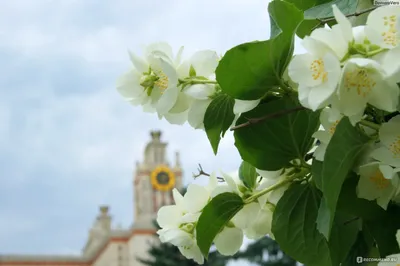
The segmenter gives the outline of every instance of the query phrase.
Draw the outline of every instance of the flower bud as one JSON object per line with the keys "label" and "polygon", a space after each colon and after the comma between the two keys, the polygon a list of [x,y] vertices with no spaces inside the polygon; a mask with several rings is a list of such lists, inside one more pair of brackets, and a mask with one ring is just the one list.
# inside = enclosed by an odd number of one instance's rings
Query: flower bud
{"label": "flower bud", "polygon": [[152,72],[149,74],[143,75],[140,79],[140,85],[145,88],[153,87],[155,83],[158,79],[158,77]]}

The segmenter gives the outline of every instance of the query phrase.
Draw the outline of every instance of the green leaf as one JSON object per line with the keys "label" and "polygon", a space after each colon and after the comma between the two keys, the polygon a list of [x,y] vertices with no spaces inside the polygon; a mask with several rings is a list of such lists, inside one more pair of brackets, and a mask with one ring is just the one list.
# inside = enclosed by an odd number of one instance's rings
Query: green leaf
{"label": "green leaf", "polygon": [[233,111],[234,103],[234,99],[233,99],[227,95],[221,94],[214,98],[208,107],[205,113],[204,120],[204,125],[207,136],[212,146],[214,153],[217,154],[219,143],[222,135],[222,138],[229,127],[230,127],[235,117]]}
{"label": "green leaf", "polygon": [[[365,25],[369,14],[369,12],[363,14],[362,15],[350,17],[349,19],[353,27],[363,25]],[[362,1],[358,1],[358,4],[356,10],[353,12],[360,12],[367,9],[374,7],[374,0],[360,0]]]}
{"label": "green leaf", "polygon": [[294,34],[297,27],[303,19],[303,14],[291,4],[275,0],[273,5],[279,5],[290,13],[285,14],[286,17],[291,17],[290,22],[283,23],[281,19],[271,22],[276,23],[280,22],[279,26],[286,30],[270,40],[245,43],[228,50],[220,62],[216,70],[216,79],[223,92],[236,99],[245,100],[253,100],[260,99],[268,91],[281,85],[281,78],[284,71],[292,58],[294,46]]}
{"label": "green leaf", "polygon": [[385,215],[385,211],[381,207],[377,205],[375,201],[371,201],[364,199],[358,198],[356,192],[356,188],[359,180],[359,176],[352,172],[343,184],[337,205],[337,209],[343,212],[357,216],[361,218],[365,221],[372,221],[376,220]]}
{"label": "green leaf", "polygon": [[272,231],[276,239],[283,251],[300,262],[310,266],[333,266],[340,265],[349,255],[356,240],[361,227],[361,222],[358,220],[354,220],[354,215],[338,212],[334,220],[334,224],[332,230],[334,233],[329,243],[317,229],[315,221],[318,214],[318,207],[321,201],[321,193],[312,186],[307,184],[299,184],[293,183],[278,202],[274,214],[272,224]]}
{"label": "green leaf", "polygon": [[297,32],[296,33],[299,38],[304,38],[305,36],[309,36],[313,30],[317,28],[322,26],[322,25],[318,20],[314,19],[310,20],[311,19],[307,19],[302,22],[297,30]]}
{"label": "green leaf", "polygon": [[365,223],[370,232],[377,244],[380,255],[382,258],[392,254],[396,254],[400,253],[400,249],[395,236],[397,232],[400,228],[400,207],[395,205],[390,205],[384,215],[380,216],[378,220],[370,221],[366,221]]}
{"label": "green leaf", "polygon": [[242,180],[246,187],[250,188],[251,189],[255,188],[256,183],[258,175],[256,171],[256,168],[250,164],[244,161],[243,161],[240,166],[239,169],[239,178]]}
{"label": "green leaf", "polygon": [[272,227],[272,231],[275,238],[284,252],[298,261],[308,266],[333,266],[331,261],[330,252],[326,239],[317,231],[315,221],[317,216],[320,197],[311,186],[293,183],[278,202],[273,215]]}
{"label": "green leaf", "polygon": [[332,260],[334,261],[333,265],[340,265],[341,262],[345,261],[357,239],[358,234],[361,228],[361,220],[354,218],[358,218],[356,216],[343,213],[337,212],[335,218],[334,225],[332,229],[332,236],[329,242],[330,252]]}
{"label": "green leaf", "polygon": [[[297,28],[303,19],[303,13],[293,4],[286,2],[278,0],[273,0],[275,1],[270,2],[268,6],[268,10],[270,18],[271,24],[271,34],[270,38],[276,37],[279,33],[284,32],[284,33],[289,32],[294,32]],[[292,19],[287,19],[288,16]]]}
{"label": "green leaf", "polygon": [[261,104],[254,109],[242,115],[238,120],[236,125],[243,123],[252,118],[258,118],[274,114],[276,117],[235,130],[235,144],[243,160],[249,163],[258,169],[272,171],[278,170],[287,166],[291,160],[298,158],[304,158],[305,154],[309,151],[313,142],[312,135],[318,128],[319,124],[319,113],[304,109],[286,114],[282,114],[283,111],[293,110],[300,107],[297,101],[287,97],[262,104]]}
{"label": "green leaf", "polygon": [[207,258],[211,246],[213,241],[217,235],[227,224],[234,216],[237,213],[244,207],[244,203],[241,197],[236,194],[232,193],[223,193],[218,195],[209,202],[203,210],[196,227],[196,234],[197,244],[205,257]]}
{"label": "green leaf", "polygon": [[366,233],[365,230],[358,232],[357,238],[350,251],[345,260],[343,261],[342,266],[352,266],[356,265],[357,259],[359,257],[371,257],[369,252],[373,245],[373,239],[368,237],[366,237]]}
{"label": "green leaf", "polygon": [[325,19],[333,16],[333,12],[332,7],[334,4],[340,9],[343,14],[347,15],[351,14],[355,12],[358,4],[358,0],[336,0],[330,2],[315,6],[305,11],[304,14],[305,19]]}
{"label": "green leaf", "polygon": [[[299,26],[296,33],[298,37],[303,38],[307,35],[310,35],[312,29],[313,29],[319,25],[320,23],[318,20],[314,19],[310,20],[304,20]],[[306,0],[308,1],[300,0],[284,0],[287,2],[293,3],[297,8],[303,11],[307,10],[317,5],[320,5],[331,1],[329,0]]]}
{"label": "green leaf", "polygon": [[313,180],[317,188],[322,191],[322,169],[323,163],[320,161],[315,160],[317,159],[313,159],[313,160],[311,168],[311,173],[313,177]]}
{"label": "green leaf", "polygon": [[365,146],[369,139],[356,128],[352,126],[348,118],[344,116],[337,126],[334,134],[327,147],[322,168],[321,175],[317,175],[313,178],[318,179],[316,183],[320,185],[324,196],[323,199],[325,201],[320,208],[317,221],[319,230],[328,240],[329,238],[338,201],[342,186],[346,178],[349,174],[358,158],[364,150]]}

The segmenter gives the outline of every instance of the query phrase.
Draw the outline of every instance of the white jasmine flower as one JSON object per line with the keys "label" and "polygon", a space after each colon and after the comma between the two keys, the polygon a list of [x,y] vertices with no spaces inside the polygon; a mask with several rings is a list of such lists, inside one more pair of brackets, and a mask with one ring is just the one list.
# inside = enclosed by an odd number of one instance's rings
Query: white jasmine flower
{"label": "white jasmine flower", "polygon": [[386,78],[386,74],[380,65],[374,60],[362,58],[353,58],[348,60],[344,67],[339,86],[338,96],[340,104],[340,108],[344,115],[349,116],[354,116],[363,112],[368,103],[379,109],[390,112],[395,111],[398,103],[399,91],[396,83]]}
{"label": "white jasmine flower", "polygon": [[388,204],[393,197],[394,197],[399,185],[399,178],[398,174],[394,172],[392,167],[385,165],[383,165],[378,162],[374,162],[361,166],[359,169],[360,178],[357,187],[357,196],[364,199],[371,200],[377,200],[377,204],[386,210]]}
{"label": "white jasmine flower", "polygon": [[326,106],[331,96],[335,93],[340,77],[341,71],[340,62],[332,50],[323,43],[310,37],[305,37],[303,40],[303,46],[307,49],[308,53],[295,56],[292,60],[289,65],[288,73],[291,79],[299,84],[298,90],[300,103],[305,107],[315,111]]}
{"label": "white jasmine flower", "polygon": [[393,167],[400,167],[400,115],[397,115],[389,120],[387,123],[383,123],[379,131],[379,138],[382,145],[377,149],[372,152],[371,157],[385,164],[389,165]]}
{"label": "white jasmine flower", "polygon": [[376,9],[369,14],[367,19],[365,31],[368,38],[372,43],[381,47],[391,49],[396,47],[399,43],[400,37],[399,39],[398,17],[400,14],[400,6],[388,6],[383,6]]}

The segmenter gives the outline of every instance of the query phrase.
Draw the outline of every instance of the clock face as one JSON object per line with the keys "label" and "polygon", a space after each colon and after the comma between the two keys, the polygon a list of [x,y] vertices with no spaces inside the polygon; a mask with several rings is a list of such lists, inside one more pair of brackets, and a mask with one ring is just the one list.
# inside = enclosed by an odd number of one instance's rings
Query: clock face
{"label": "clock face", "polygon": [[159,174],[158,172],[156,179],[157,177],[157,182],[162,185],[165,185],[169,183],[170,178],[168,174],[169,173],[164,172],[160,172]]}
{"label": "clock face", "polygon": [[168,167],[164,166],[158,166],[151,174],[151,182],[153,186],[154,189],[161,191],[168,191],[173,189],[175,185],[175,176],[174,174]]}

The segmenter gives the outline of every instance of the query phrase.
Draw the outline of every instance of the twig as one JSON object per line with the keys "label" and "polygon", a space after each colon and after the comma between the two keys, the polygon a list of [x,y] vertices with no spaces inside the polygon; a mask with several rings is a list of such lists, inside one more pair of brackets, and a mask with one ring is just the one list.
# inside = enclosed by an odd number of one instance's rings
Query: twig
{"label": "twig", "polygon": [[270,114],[267,115],[259,118],[245,118],[249,121],[246,122],[233,127],[230,130],[232,131],[241,128],[249,126],[252,124],[254,124],[267,120],[275,118],[288,114],[299,111],[305,109],[303,106],[299,106],[294,108],[286,110],[285,110]]}
{"label": "twig", "polygon": [[[349,17],[356,17],[361,15],[372,11],[376,9],[377,7],[378,6],[374,6],[361,11],[346,15],[344,16]],[[323,19],[317,19],[319,22],[319,24],[313,27],[311,31],[315,30],[317,28],[322,25],[326,24],[327,23],[335,20],[335,18],[333,15],[332,17],[328,17]]]}
{"label": "twig", "polygon": [[[210,177],[210,174],[209,174],[205,172],[204,171],[200,163],[198,169],[199,173],[198,174],[194,174],[193,172],[193,178],[196,179],[198,177],[204,175],[202,176],[206,176]],[[224,182],[224,179],[221,177],[217,177],[218,181],[220,182]]]}

